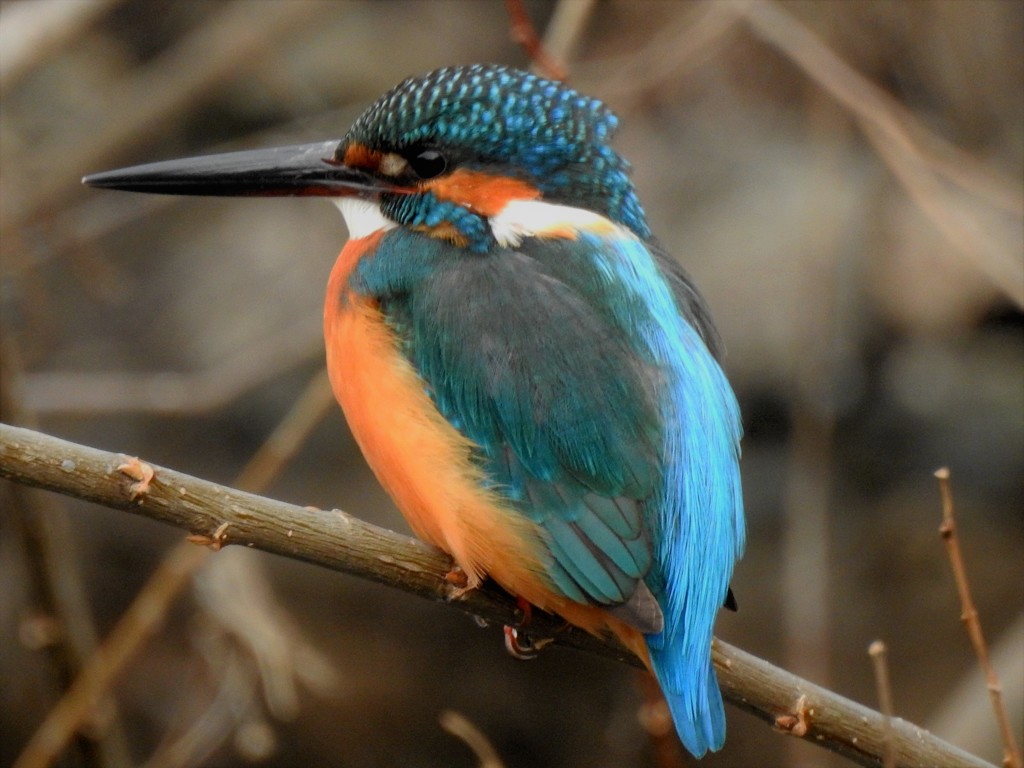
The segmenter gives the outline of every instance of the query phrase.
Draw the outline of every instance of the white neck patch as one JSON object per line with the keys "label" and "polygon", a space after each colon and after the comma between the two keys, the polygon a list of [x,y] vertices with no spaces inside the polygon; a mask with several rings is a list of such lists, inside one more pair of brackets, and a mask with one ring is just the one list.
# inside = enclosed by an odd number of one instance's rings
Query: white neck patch
{"label": "white neck patch", "polygon": [[361,239],[381,230],[388,230],[397,227],[396,223],[383,216],[378,203],[351,196],[332,198],[344,218],[350,239]]}
{"label": "white neck patch", "polygon": [[590,232],[607,236],[622,228],[603,216],[584,209],[536,200],[511,200],[499,213],[489,219],[492,232],[500,245],[507,247],[516,247],[527,237],[570,237],[579,232]]}

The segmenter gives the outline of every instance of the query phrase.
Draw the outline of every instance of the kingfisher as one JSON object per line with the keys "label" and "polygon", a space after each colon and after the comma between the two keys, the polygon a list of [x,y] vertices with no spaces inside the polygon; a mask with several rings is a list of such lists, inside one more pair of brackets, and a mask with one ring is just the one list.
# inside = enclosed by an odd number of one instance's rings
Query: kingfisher
{"label": "kingfisher", "polygon": [[741,425],[738,404],[721,367],[721,344],[704,301],[689,276],[652,235],[624,158],[609,143],[619,120],[603,103],[558,82],[502,65],[451,66],[405,80],[373,103],[340,140],[153,163],[87,176],[86,185],[163,194],[235,196],[323,196],[337,204],[350,235],[329,277],[324,312],[326,360],[333,391],[368,463],[417,536],[449,553],[469,590],[489,577],[520,600],[593,633],[616,637],[645,663],[659,682],[683,745],[697,758],[722,747],[726,733],[723,701],[711,659],[713,623],[721,606],[735,607],[729,584],[745,538],[739,465]]}

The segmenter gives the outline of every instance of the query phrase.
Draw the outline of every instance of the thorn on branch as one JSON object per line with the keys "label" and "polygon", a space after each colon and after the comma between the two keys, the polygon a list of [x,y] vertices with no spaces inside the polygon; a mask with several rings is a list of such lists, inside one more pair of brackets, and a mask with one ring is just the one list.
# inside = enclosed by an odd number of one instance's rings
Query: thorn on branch
{"label": "thorn on branch", "polygon": [[124,457],[124,461],[116,467],[117,471],[129,477],[134,481],[129,487],[129,500],[133,502],[145,496],[149,491],[156,474],[152,466],[142,461],[137,457]]}
{"label": "thorn on branch", "polygon": [[466,573],[464,569],[455,562],[452,567],[444,576],[444,581],[450,588],[446,598],[447,601],[461,600],[467,594],[478,588],[481,582],[481,578],[479,576]]}
{"label": "thorn on branch", "polygon": [[213,551],[220,551],[223,547],[227,539],[226,532],[230,525],[228,522],[223,522],[211,535],[203,534],[193,534],[186,537],[186,540],[191,543],[207,547]]}
{"label": "thorn on branch", "polygon": [[807,735],[811,724],[812,709],[807,706],[807,695],[801,695],[795,704],[793,712],[778,716],[774,724],[776,728],[790,735],[801,738]]}

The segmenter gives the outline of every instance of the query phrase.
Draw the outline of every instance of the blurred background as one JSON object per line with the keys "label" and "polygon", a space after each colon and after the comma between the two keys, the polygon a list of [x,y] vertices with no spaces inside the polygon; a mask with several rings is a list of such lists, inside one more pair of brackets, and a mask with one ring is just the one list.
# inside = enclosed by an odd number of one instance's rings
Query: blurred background
{"label": "blurred background", "polygon": [[[960,533],[976,601],[1019,736],[1024,689],[1024,234],[1024,4],[1007,0],[892,2],[535,2],[523,5],[578,89],[605,100],[622,118],[616,146],[629,158],[654,231],[687,268],[706,295],[728,349],[725,365],[742,404],[746,433],[743,465],[750,545],[733,583],[741,610],[720,617],[718,636],[873,708],[877,700],[867,646],[877,638],[888,643],[896,713],[995,763],[1002,755],[981,674],[959,621],[960,606],[937,528],[941,518],[934,469],[951,466]],[[339,138],[362,109],[402,78],[448,64],[484,61],[530,66],[499,0],[375,2],[371,0],[6,0],[0,7],[0,319],[3,419],[319,509],[340,508],[381,526],[408,530],[366,468],[337,409],[323,398],[320,316],[326,278],[346,234],[340,216],[324,201],[162,198],[87,190],[78,183],[84,173],[177,156]],[[642,725],[644,696],[632,669],[559,649],[522,664],[506,655],[498,629],[480,629],[463,614],[343,575],[279,558],[229,548],[209,558],[62,761],[62,765],[473,766],[480,761],[437,723],[441,711],[459,711],[485,735],[507,767],[690,765],[655,748]],[[0,764],[11,764],[93,647],[109,631],[183,533],[148,520],[4,484],[0,488]],[[706,766],[839,766],[845,763],[728,706],[729,739]],[[244,466],[299,402],[311,428],[288,427],[298,452],[276,472]]]}

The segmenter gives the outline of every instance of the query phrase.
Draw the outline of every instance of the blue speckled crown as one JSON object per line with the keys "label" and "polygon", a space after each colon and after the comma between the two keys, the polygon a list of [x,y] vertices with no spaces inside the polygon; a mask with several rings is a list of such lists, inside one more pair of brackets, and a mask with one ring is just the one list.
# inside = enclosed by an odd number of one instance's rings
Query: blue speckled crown
{"label": "blue speckled crown", "polygon": [[565,85],[502,65],[478,65],[441,68],[424,76],[407,79],[383,96],[357,119],[346,138],[374,148],[398,150],[417,145],[429,145],[458,151],[464,166],[501,166],[503,173],[524,177],[540,188],[547,200],[596,210],[627,226],[643,238],[650,236],[645,217],[629,177],[629,164],[608,144],[619,120],[601,101],[583,96]]}

